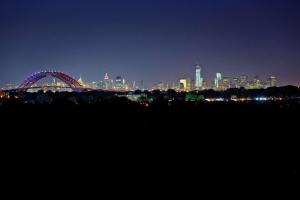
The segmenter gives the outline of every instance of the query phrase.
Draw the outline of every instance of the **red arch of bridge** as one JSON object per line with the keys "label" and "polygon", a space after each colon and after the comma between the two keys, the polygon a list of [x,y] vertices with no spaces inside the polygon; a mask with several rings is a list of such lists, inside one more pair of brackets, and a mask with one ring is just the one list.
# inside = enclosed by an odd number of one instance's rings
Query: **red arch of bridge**
{"label": "red arch of bridge", "polygon": [[56,78],[62,81],[68,85],[70,87],[74,89],[80,89],[84,87],[76,80],[70,76],[62,72],[54,72],[44,71],[32,75],[25,80],[18,88],[21,89],[25,89],[29,88],[38,81],[49,76]]}

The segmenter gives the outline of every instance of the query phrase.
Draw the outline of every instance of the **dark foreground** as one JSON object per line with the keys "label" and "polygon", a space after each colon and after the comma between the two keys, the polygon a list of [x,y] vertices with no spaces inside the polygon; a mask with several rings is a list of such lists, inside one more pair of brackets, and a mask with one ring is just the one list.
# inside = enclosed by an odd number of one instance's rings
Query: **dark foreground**
{"label": "dark foreground", "polygon": [[[244,103],[228,102],[205,102],[169,101],[162,99],[158,99],[149,104],[132,102],[124,98],[117,98],[103,99],[99,102],[90,104],[82,102],[66,101],[62,98],[50,104],[33,104],[12,100],[4,103],[0,106],[1,124],[1,139],[4,149],[4,154],[7,158],[6,167],[21,176],[25,175],[19,170],[38,162],[38,167],[29,168],[33,173],[51,168],[49,176],[55,176],[56,170],[63,170],[71,179],[74,172],[88,168],[86,172],[90,176],[96,176],[102,173],[103,179],[120,178],[124,181],[131,179],[141,182],[155,181],[157,185],[172,184],[190,184],[197,188],[200,182],[207,186],[217,184],[226,187],[240,187],[245,189],[264,190],[269,187],[287,188],[288,194],[297,190],[296,183],[298,172],[296,165],[299,159],[299,122],[300,106],[299,101],[248,102]],[[99,172],[100,166],[103,170]]]}

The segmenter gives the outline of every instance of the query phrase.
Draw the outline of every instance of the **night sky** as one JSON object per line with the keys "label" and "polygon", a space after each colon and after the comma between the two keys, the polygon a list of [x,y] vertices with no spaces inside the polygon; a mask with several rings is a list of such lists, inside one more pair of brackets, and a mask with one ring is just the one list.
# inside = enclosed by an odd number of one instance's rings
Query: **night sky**
{"label": "night sky", "polygon": [[0,86],[10,83],[20,83],[29,75],[34,72],[49,69],[63,71],[78,78],[81,74],[84,80],[88,82],[101,80],[107,71],[112,79],[119,75],[127,79],[139,82],[143,79],[146,86],[163,80],[171,83],[181,77],[189,77],[194,78],[194,66],[197,62],[202,66],[205,80],[211,81],[217,71],[229,77],[245,74],[251,78],[255,75],[259,75],[263,80],[272,75],[278,76],[281,85],[291,84],[300,85],[300,0],[294,0],[0,0]]}

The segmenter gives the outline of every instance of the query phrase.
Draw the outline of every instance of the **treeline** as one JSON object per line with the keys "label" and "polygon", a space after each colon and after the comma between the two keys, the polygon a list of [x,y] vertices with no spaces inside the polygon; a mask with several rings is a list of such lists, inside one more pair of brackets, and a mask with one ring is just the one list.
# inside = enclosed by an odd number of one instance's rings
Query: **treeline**
{"label": "treeline", "polygon": [[272,87],[265,89],[254,89],[248,90],[244,88],[235,88],[229,89],[225,91],[205,90],[201,91],[181,92],[177,92],[173,90],[169,90],[164,92],[162,91],[156,90],[151,92],[147,91],[144,92],[140,91],[135,91],[134,94],[145,94],[150,97],[154,97],[163,96],[170,98],[185,99],[185,98],[190,96],[192,98],[193,95],[201,96],[204,98],[228,98],[228,99],[233,97],[242,98],[246,98],[267,97],[290,98],[296,98],[300,97],[300,88],[293,86],[285,86],[283,87]]}
{"label": "treeline", "polygon": [[285,100],[298,99],[300,98],[300,88],[293,86],[286,86],[284,87],[277,87],[265,89],[259,89],[247,90],[243,88],[237,89],[231,89],[224,91],[205,90],[201,91],[181,92],[177,92],[173,90],[163,91],[156,90],[152,91],[142,91],[138,90],[133,92],[118,92],[96,91],[90,91],[78,93],[76,92],[63,92],[57,93],[40,91],[36,93],[32,93],[16,91],[7,91],[5,96],[2,92],[1,104],[14,104],[18,103],[33,104],[64,104],[69,103],[77,105],[82,104],[133,104],[133,101],[136,102],[152,103],[154,101],[195,101],[197,102],[202,101],[207,98],[222,98],[226,99],[237,98],[247,98],[254,99],[258,97],[268,97],[281,98]]}

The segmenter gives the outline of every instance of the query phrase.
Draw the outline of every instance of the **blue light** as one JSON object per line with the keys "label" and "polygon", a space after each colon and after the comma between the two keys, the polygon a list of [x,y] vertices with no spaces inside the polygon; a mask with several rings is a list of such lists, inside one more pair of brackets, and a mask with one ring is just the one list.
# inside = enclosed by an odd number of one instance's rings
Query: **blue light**
{"label": "blue light", "polygon": [[256,97],[255,100],[258,101],[267,101],[267,98],[265,97]]}

